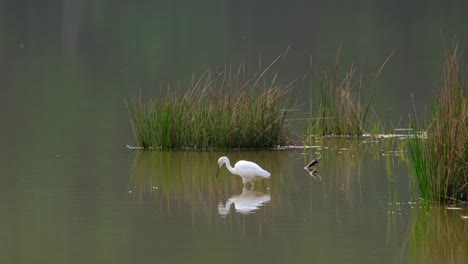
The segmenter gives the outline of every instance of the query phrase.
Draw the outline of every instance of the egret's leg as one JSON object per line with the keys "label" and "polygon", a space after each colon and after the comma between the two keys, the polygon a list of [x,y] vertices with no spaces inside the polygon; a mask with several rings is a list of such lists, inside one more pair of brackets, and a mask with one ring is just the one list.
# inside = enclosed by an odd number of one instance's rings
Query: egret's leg
{"label": "egret's leg", "polygon": [[251,181],[251,186],[250,191],[253,191],[254,187],[254,181]]}

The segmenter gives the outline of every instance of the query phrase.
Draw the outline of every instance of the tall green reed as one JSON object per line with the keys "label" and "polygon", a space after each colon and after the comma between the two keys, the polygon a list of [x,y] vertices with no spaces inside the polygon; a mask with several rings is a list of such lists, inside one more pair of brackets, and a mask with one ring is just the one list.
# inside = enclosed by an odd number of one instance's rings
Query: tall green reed
{"label": "tall green reed", "polygon": [[[454,43],[450,49],[446,49],[443,67],[440,90],[436,95],[436,99],[432,109],[432,116],[430,120],[425,122],[423,129],[428,136],[415,136],[408,141],[408,145],[413,173],[414,185],[418,187],[422,198],[428,201],[442,202],[452,200],[467,200],[468,190],[468,113],[467,88],[463,73],[459,66],[459,61],[462,53],[458,50],[458,44]],[[415,126],[421,129],[416,117]]]}
{"label": "tall green reed", "polygon": [[280,55],[269,65],[251,75],[248,74],[245,63],[241,63],[235,70],[225,65],[220,72],[214,73],[209,70],[198,77],[194,75],[188,83],[179,82],[175,93],[168,92],[165,98],[161,99],[156,98],[145,102],[141,96],[132,98],[127,104],[135,140],[137,145],[144,148],[160,148],[164,149],[187,148],[191,149],[266,148],[287,144],[290,134],[290,128],[287,116],[290,111],[294,101],[296,91],[293,87],[294,82],[284,84],[277,82],[277,73],[271,73],[273,66],[284,56]]}
{"label": "tall green reed", "polygon": [[360,136],[366,131],[379,129],[378,119],[371,115],[371,106],[376,95],[375,84],[384,67],[393,54],[389,56],[381,66],[370,87],[367,98],[362,95],[364,85],[362,75],[355,64],[351,64],[343,73],[341,59],[341,45],[337,52],[335,66],[330,70],[325,70],[320,74],[318,82],[311,79],[310,85],[311,89],[310,112],[310,120],[307,130],[307,135],[325,136],[325,135],[348,136]]}

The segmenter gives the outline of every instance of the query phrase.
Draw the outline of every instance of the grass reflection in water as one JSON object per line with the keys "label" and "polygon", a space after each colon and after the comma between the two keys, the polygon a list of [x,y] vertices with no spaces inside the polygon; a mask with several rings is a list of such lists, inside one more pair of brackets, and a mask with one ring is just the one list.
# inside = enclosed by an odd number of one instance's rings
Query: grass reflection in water
{"label": "grass reflection in water", "polygon": [[417,211],[412,218],[412,227],[408,237],[409,243],[409,263],[467,263],[468,257],[467,242],[468,244],[468,228],[466,220],[462,219],[460,215],[467,212],[468,208],[460,210],[449,210],[444,206],[438,206]]}
{"label": "grass reflection in water", "polygon": [[[137,199],[143,200],[148,199],[158,200],[161,205],[161,209],[168,213],[175,211],[183,213],[189,211],[197,215],[207,215],[211,217],[218,214],[227,215],[230,211],[228,207],[233,203],[238,212],[250,213],[254,211],[264,202],[274,202],[280,197],[271,198],[271,193],[279,194],[278,190],[282,175],[278,171],[283,158],[288,157],[276,151],[265,151],[259,152],[255,151],[233,152],[229,154],[235,162],[240,159],[247,159],[261,163],[264,168],[272,171],[272,178],[256,182],[253,192],[243,191],[242,179],[238,176],[232,175],[224,169],[220,172],[219,177],[215,177],[218,168],[217,159],[224,153],[216,152],[192,151],[138,151],[133,166],[132,181]],[[246,209],[246,203],[252,202],[250,211]],[[259,197],[263,202],[259,202]]]}

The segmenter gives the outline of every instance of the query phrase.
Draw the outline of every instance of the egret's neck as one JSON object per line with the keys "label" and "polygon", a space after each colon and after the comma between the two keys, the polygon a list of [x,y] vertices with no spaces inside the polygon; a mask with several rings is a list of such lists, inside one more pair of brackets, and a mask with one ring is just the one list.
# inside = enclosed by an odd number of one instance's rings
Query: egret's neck
{"label": "egret's neck", "polygon": [[224,164],[225,163],[227,168],[232,174],[236,174],[237,176],[236,169],[231,166],[229,159],[225,159],[227,160],[224,160]]}

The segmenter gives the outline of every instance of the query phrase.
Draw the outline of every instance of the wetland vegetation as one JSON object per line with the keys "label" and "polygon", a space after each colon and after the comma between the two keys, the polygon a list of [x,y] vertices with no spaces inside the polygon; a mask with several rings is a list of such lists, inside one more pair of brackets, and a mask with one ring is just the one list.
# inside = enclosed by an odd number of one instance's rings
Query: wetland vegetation
{"label": "wetland vegetation", "polygon": [[[348,136],[359,137],[366,133],[372,132],[378,133],[381,126],[377,116],[372,110],[372,106],[373,100],[377,92],[375,88],[375,83],[382,71],[385,65],[393,55],[390,55],[381,66],[369,87],[364,91],[365,85],[362,74],[359,70],[357,65],[353,63],[347,68],[344,69],[341,61],[342,51],[341,45],[337,52],[335,64],[332,68],[323,70],[316,79],[315,74],[311,74],[310,87],[311,91],[310,106],[310,119],[306,134],[318,136]],[[366,98],[363,94],[368,94]]]}
{"label": "wetland vegetation", "polygon": [[431,117],[421,125],[416,117],[414,121],[416,129],[425,131],[424,137],[416,135],[408,140],[408,147],[412,164],[414,185],[419,187],[420,195],[427,201],[447,201],[454,202],[458,200],[467,200],[468,192],[468,109],[466,80],[464,76],[465,68],[458,64],[462,54],[458,49],[458,44],[454,44],[454,46],[446,51],[440,86],[436,94],[436,98],[432,108]]}
{"label": "wetland vegetation", "polygon": [[[291,127],[288,117],[293,109],[297,89],[292,82],[284,84],[276,80],[278,76],[273,67],[285,56],[280,55],[265,67],[261,68],[261,59],[257,71],[251,74],[243,62],[236,69],[226,65],[213,72],[209,69],[200,76],[193,75],[190,81],[167,86],[166,96],[162,99],[155,98],[147,102],[143,101],[142,97],[136,97],[129,101],[127,105],[137,147],[164,149],[258,149],[282,146],[290,143]],[[388,139],[385,148],[387,153],[393,152],[404,153],[407,146],[414,187],[418,188],[420,196],[426,201],[466,200],[468,193],[468,106],[466,96],[466,82],[463,76],[464,67],[459,66],[460,52],[456,43],[446,51],[441,84],[432,111],[432,117],[422,125],[416,115],[410,125],[415,129],[401,136],[405,139],[396,142],[393,134],[387,134]],[[340,62],[341,46],[337,52],[335,64],[332,69],[322,71],[317,81],[313,81],[312,74],[309,83],[312,93],[310,100],[310,116],[304,141],[306,145],[313,145],[313,138],[326,136],[367,137],[376,138],[382,127],[378,117],[371,105],[376,95],[376,81],[393,53],[384,61],[368,88],[367,97],[363,97],[363,78],[356,65],[352,64],[342,72],[342,66]]]}
{"label": "wetland vegetation", "polygon": [[292,108],[295,94],[293,82],[285,84],[276,82],[277,74],[272,72],[272,68],[284,55],[280,55],[265,68],[259,66],[259,70],[251,75],[243,62],[235,69],[229,66],[224,66],[220,71],[214,72],[208,70],[200,76],[193,75],[189,82],[180,82],[174,87],[168,85],[167,96],[163,99],[154,98],[146,103],[141,97],[135,97],[127,103],[135,139],[138,146],[145,148],[178,149],[198,149],[271,148],[278,145],[284,145],[289,142],[290,128],[287,117]]}

